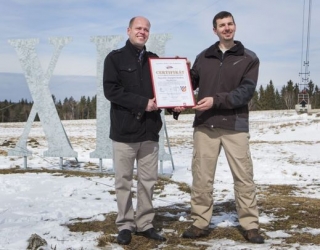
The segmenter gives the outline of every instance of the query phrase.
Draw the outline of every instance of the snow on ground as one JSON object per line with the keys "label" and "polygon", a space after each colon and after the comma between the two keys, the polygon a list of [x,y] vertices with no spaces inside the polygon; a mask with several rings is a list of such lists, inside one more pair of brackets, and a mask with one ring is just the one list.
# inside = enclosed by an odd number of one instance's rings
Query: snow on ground
{"label": "snow on ground", "polygon": [[[0,250],[21,250],[27,247],[27,239],[35,232],[58,250],[63,249],[96,249],[97,239],[101,233],[74,233],[69,231],[65,224],[76,218],[87,218],[87,220],[104,220],[103,213],[117,212],[114,192],[114,181],[112,177],[67,177],[61,174],[39,173],[30,173],[0,175]],[[299,114],[294,111],[264,111],[250,113],[251,152],[254,164],[255,181],[257,185],[282,184],[292,184],[302,188],[295,195],[320,199],[319,179],[320,171],[320,119],[317,115]],[[174,120],[169,116],[165,117],[174,164],[174,171],[170,160],[163,163],[163,174],[172,174],[171,180],[191,184],[192,180],[191,172],[192,138],[192,125],[193,115],[181,115],[178,121]],[[91,159],[88,154],[95,150],[96,120],[81,120],[77,121],[62,121],[68,136],[74,149],[79,155],[78,159],[82,167],[94,171],[99,171],[99,159]],[[11,141],[15,143],[22,133],[25,123],[0,123],[0,169],[23,168],[24,164],[23,158],[5,155]],[[35,122],[28,137],[40,144],[29,148],[34,154],[27,159],[28,167],[32,169],[60,169],[60,159],[54,158],[43,158],[43,152],[48,149],[42,128],[40,123]],[[232,179],[225,156],[222,150],[219,158],[215,184],[215,201],[219,202],[233,199],[233,193],[225,190],[233,190]],[[259,246],[251,244],[229,240],[211,240],[206,242],[208,249],[270,249],[270,245],[281,241],[281,238],[290,237],[286,232],[282,231],[264,232],[270,237],[265,244]],[[188,204],[191,197],[178,189],[177,185],[168,184],[161,194],[168,194],[163,198],[155,197],[154,203],[155,207],[184,202]],[[227,215],[212,218],[212,223],[220,227],[232,226],[236,224],[234,216]],[[112,160],[103,159],[103,171],[112,171]],[[320,246],[301,246],[295,242],[291,249],[318,249]],[[264,223],[276,219],[261,213],[260,221]],[[320,234],[320,228],[305,228],[304,230],[313,234]],[[64,159],[64,164],[72,168],[74,159]],[[183,223],[187,215],[182,214],[179,220]],[[121,246],[114,245],[112,249],[121,249]]]}

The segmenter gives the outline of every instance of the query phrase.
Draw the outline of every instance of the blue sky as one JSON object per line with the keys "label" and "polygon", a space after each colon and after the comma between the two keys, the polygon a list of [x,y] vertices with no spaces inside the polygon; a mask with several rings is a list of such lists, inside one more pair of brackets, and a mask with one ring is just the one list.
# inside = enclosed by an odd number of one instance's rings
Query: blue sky
{"label": "blue sky", "polygon": [[[8,43],[8,39],[16,39],[39,38],[37,49],[42,65],[46,69],[53,52],[52,47],[48,42],[49,37],[69,36],[73,38],[72,42],[63,48],[53,75],[96,76],[96,46],[89,40],[93,36],[122,35],[126,38],[126,29],[130,18],[139,15],[146,16],[151,22],[151,33],[169,33],[172,37],[166,44],[166,56],[178,56],[186,57],[193,62],[197,54],[217,40],[217,36],[212,32],[212,19],[215,14],[222,10],[230,11],[234,16],[237,25],[236,40],[240,40],[246,47],[252,50],[259,56],[261,63],[258,85],[267,85],[271,79],[278,89],[291,80],[295,83],[300,83],[301,61],[305,59],[305,53],[302,49],[303,6],[305,2],[308,7],[308,0],[206,0],[93,0],[2,0],[0,4],[0,73],[23,73],[15,51]],[[310,78],[315,84],[320,85],[320,35],[318,31],[320,26],[320,1],[316,0],[312,2],[310,43],[309,48]],[[0,75],[0,88],[4,81]]]}

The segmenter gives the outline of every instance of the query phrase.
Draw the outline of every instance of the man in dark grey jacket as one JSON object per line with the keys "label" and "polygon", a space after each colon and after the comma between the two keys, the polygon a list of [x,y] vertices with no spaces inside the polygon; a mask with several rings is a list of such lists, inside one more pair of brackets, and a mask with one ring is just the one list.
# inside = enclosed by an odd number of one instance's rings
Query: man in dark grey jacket
{"label": "man in dark grey jacket", "polygon": [[209,235],[209,225],[211,220],[213,208],[213,186],[218,157],[222,146],[225,152],[234,181],[234,190],[236,206],[240,224],[244,230],[244,237],[251,243],[263,243],[264,239],[258,232],[259,226],[257,202],[255,192],[256,188],[253,178],[253,168],[249,146],[249,117],[248,104],[254,94],[257,82],[259,66],[259,59],[253,52],[247,49],[238,41],[234,40],[236,26],[231,13],[224,11],[217,14],[213,20],[213,31],[219,37],[219,41],[203,51],[197,56],[190,72],[194,89],[199,89],[197,104],[194,108],[196,112],[194,122],[194,149],[192,163],[192,169],[193,179],[191,197],[191,215],[194,221],[192,226],[183,233],[183,238],[197,238]]}
{"label": "man in dark grey jacket", "polygon": [[[118,211],[116,222],[119,232],[117,239],[118,244],[128,245],[131,242],[132,232],[154,240],[165,241],[166,239],[155,231],[152,223],[155,215],[152,203],[153,190],[157,179],[158,170],[159,132],[162,126],[162,122],[160,114],[161,110],[158,109],[153,94],[149,63],[148,57],[157,57],[156,54],[146,51],[145,43],[147,42],[149,36],[150,24],[149,20],[143,17],[134,17],[130,21],[127,31],[129,38],[123,48],[110,52],[106,58],[104,66],[103,84],[105,97],[111,102],[110,118],[111,120],[110,137],[113,141],[113,159],[115,170],[115,183]],[[132,190],[133,170],[135,161],[137,162],[137,207],[135,216],[132,202]]]}

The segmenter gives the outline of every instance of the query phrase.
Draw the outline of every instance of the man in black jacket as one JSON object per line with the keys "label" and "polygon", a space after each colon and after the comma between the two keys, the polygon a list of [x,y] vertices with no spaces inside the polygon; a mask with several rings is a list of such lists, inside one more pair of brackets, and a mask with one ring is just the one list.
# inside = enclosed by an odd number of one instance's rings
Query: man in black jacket
{"label": "man in black jacket", "polygon": [[232,14],[223,10],[213,18],[213,31],[219,37],[219,41],[203,51],[197,56],[190,72],[194,89],[199,89],[197,106],[193,107],[196,111],[193,125],[194,129],[194,147],[192,163],[192,169],[193,179],[191,197],[191,216],[194,221],[192,226],[183,233],[182,238],[197,238],[209,235],[209,225],[211,220],[213,208],[213,188],[214,178],[218,157],[223,146],[232,174],[234,182],[234,190],[236,206],[240,224],[244,230],[244,237],[251,243],[263,243],[264,239],[259,233],[259,218],[255,191],[256,187],[253,178],[253,166],[249,146],[249,118],[248,104],[254,94],[258,78],[259,60],[255,53],[247,49],[238,41],[234,40],[236,26]]}
{"label": "man in black jacket", "polygon": [[[119,232],[117,239],[117,243],[125,245],[129,244],[131,240],[131,233],[135,231],[137,235],[141,235],[154,240],[165,241],[164,237],[157,233],[152,224],[155,215],[152,203],[152,199],[154,186],[157,180],[158,168],[159,132],[162,126],[162,122],[160,114],[161,110],[157,107],[153,93],[148,57],[158,57],[157,55],[146,50],[145,45],[149,36],[150,24],[149,20],[143,17],[135,17],[130,20],[127,32],[129,38],[123,48],[110,52],[105,59],[103,81],[104,93],[106,98],[111,102],[110,117],[111,121],[110,134],[110,138],[113,142],[113,159],[115,170],[115,183],[118,211],[116,222]],[[133,177],[133,171],[135,160],[137,163],[137,205],[135,217],[132,202],[132,194],[131,190]]]}

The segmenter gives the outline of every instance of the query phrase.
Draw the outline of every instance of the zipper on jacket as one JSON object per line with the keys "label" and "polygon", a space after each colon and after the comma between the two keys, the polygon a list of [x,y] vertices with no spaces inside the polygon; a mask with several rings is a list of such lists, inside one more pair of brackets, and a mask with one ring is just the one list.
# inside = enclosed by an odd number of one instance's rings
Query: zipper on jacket
{"label": "zipper on jacket", "polygon": [[220,84],[221,73],[222,65],[223,65],[223,61],[222,60],[220,61],[219,70],[218,83]]}
{"label": "zipper on jacket", "polygon": [[142,49],[138,57],[138,64],[139,64],[138,66],[139,70],[140,86],[141,86],[143,79],[143,59],[145,51],[143,50]]}

